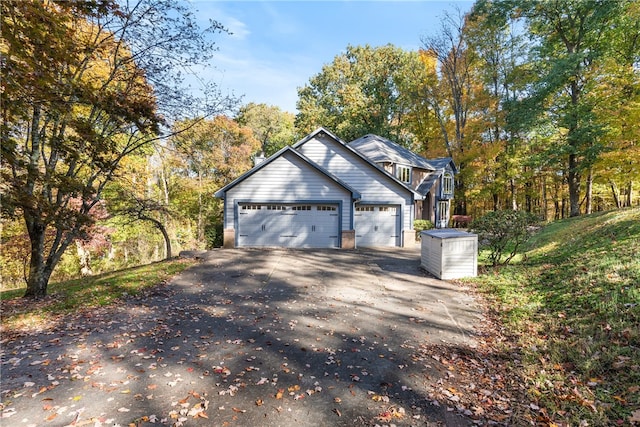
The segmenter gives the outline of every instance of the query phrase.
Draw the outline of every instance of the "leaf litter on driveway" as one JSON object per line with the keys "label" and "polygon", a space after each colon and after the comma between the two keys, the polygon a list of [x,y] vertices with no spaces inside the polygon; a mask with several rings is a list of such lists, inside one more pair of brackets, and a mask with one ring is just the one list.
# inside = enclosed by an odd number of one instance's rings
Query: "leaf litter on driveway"
{"label": "leaf litter on driveway", "polygon": [[533,416],[515,407],[510,390],[518,391],[517,377],[512,379],[488,342],[494,338],[474,327],[486,320],[473,298],[453,285],[431,279],[419,270],[415,253],[330,251],[211,251],[209,260],[186,271],[174,280],[114,306],[69,315],[57,322],[58,328],[25,334],[3,330],[2,347],[1,425],[44,426],[90,425],[95,426],[132,426],[157,425],[186,426],[232,425],[425,426],[509,425],[515,418]]}

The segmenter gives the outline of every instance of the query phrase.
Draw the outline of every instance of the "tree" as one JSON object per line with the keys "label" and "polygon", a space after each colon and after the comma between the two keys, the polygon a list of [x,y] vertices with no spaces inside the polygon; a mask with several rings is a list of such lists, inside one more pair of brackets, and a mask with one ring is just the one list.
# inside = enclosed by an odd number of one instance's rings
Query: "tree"
{"label": "tree", "polygon": [[[598,87],[598,68],[602,61],[612,53],[610,42],[621,29],[620,24],[631,2],[599,0],[581,1],[548,1],[522,0],[511,2],[512,13],[524,17],[527,28],[533,39],[533,62],[540,79],[532,84],[528,96],[519,103],[521,108],[513,110],[518,115],[524,116],[524,120],[531,123],[531,117],[546,120],[555,126],[559,137],[547,153],[564,165],[569,192],[570,216],[580,215],[582,187],[586,176],[588,190],[592,180],[592,168],[604,149],[602,142],[606,129],[595,113],[595,97],[591,96]],[[587,190],[588,206],[590,202],[590,192]]]}
{"label": "tree", "polygon": [[[182,108],[202,108],[193,100],[181,95],[176,69],[207,59],[212,46],[194,24],[193,16],[185,8],[170,1],[150,0],[119,4],[111,0],[98,2],[72,2],[58,1],[2,2],[2,54],[3,94],[1,131],[2,214],[6,217],[23,216],[30,242],[30,259],[25,297],[38,298],[46,295],[49,278],[64,252],[74,240],[83,237],[92,220],[91,212],[101,199],[104,188],[116,175],[121,161],[158,137],[162,125],[169,116],[180,114]],[[226,99],[216,98],[212,108],[227,108]],[[223,27],[214,22],[210,30],[219,32]]]}
{"label": "tree", "polygon": [[369,133],[373,133],[409,146],[415,142],[415,138],[408,130],[408,109],[411,105],[407,91],[409,80],[415,77],[415,73],[424,70],[416,52],[407,52],[390,44],[382,47],[360,46],[347,46],[345,53],[335,57],[332,63],[324,66],[322,72],[311,78],[308,84],[299,89],[298,112],[296,119],[296,127],[303,133],[309,132],[320,126],[325,126],[348,141]]}
{"label": "tree", "polygon": [[169,140],[167,146],[161,148],[159,152],[161,156],[173,153],[173,169],[168,172],[181,182],[179,186],[181,194],[174,193],[168,195],[170,204],[174,205],[174,211],[184,212],[186,217],[197,217],[197,239],[204,247],[211,247],[213,242],[205,241],[206,230],[215,223],[221,221],[222,213],[219,201],[211,196],[215,191],[233,180],[252,167],[252,157],[261,149],[261,144],[254,136],[250,128],[241,126],[235,121],[225,116],[217,116],[212,119],[201,120],[194,123],[176,123],[180,127],[190,127],[187,131],[177,134]]}
{"label": "tree", "polygon": [[[473,90],[471,76],[471,69],[475,58],[472,51],[468,47],[467,39],[465,31],[466,17],[458,11],[457,17],[447,13],[442,21],[440,32],[435,35],[422,38],[424,54],[431,58],[437,64],[438,78],[427,97],[433,109],[440,124],[441,134],[449,156],[455,159],[460,172],[456,178],[456,203],[455,212],[459,214],[466,214],[466,166],[469,159],[465,151],[469,149],[470,140],[466,133]],[[452,133],[450,124],[454,127]]]}
{"label": "tree", "polygon": [[[490,212],[478,219],[474,220],[470,226],[470,229],[477,234],[482,246],[488,247],[490,251],[489,258],[493,266],[506,265],[511,261],[518,252],[520,247],[531,235],[538,222],[537,218],[528,212],[507,210],[500,210]],[[503,254],[507,254],[506,258],[502,260]]]}
{"label": "tree", "polygon": [[264,155],[269,156],[284,147],[293,144],[296,140],[295,123],[295,116],[290,113],[282,111],[279,107],[261,104],[250,103],[240,108],[235,120],[240,126],[250,128],[253,132],[254,137],[260,142],[262,151]]}

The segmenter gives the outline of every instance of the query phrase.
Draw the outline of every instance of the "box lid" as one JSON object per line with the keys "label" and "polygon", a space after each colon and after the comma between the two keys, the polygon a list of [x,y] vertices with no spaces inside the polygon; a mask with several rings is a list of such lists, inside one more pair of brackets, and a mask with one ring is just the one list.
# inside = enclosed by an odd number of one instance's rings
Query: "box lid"
{"label": "box lid", "polygon": [[423,231],[420,233],[422,234],[437,238],[444,239],[450,238],[473,237],[477,237],[477,235],[472,233],[450,228],[445,228],[443,229],[435,229]]}

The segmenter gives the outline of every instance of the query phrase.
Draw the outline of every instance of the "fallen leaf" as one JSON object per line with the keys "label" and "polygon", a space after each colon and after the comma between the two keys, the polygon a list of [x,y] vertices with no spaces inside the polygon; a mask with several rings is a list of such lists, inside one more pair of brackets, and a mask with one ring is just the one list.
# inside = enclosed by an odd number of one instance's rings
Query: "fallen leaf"
{"label": "fallen leaf", "polygon": [[232,410],[237,413],[244,413],[247,411],[242,409],[241,409],[234,407],[233,406]]}
{"label": "fallen leaf", "polygon": [[256,406],[262,406],[264,402],[263,401],[262,399],[257,399],[255,402]]}

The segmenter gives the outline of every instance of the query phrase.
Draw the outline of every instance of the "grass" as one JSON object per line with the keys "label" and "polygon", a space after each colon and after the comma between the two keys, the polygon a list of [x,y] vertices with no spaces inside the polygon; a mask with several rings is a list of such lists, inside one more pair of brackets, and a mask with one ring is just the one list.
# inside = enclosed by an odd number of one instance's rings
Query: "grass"
{"label": "grass", "polygon": [[632,412],[640,410],[640,208],[632,208],[557,221],[546,226],[528,241],[523,255],[512,265],[495,270],[490,269],[474,280],[492,303],[523,353],[524,371],[530,398],[539,407],[538,420],[551,425],[631,425]]}
{"label": "grass", "polygon": [[173,259],[106,273],[99,275],[50,284],[48,288],[48,296],[41,300],[34,301],[22,299],[25,289],[14,289],[0,292],[0,299],[2,306],[2,318],[1,322],[3,331],[37,329],[52,323],[52,319],[65,314],[107,306],[115,303],[129,295],[136,295],[149,288],[164,282],[194,263],[192,260],[178,259]]}

